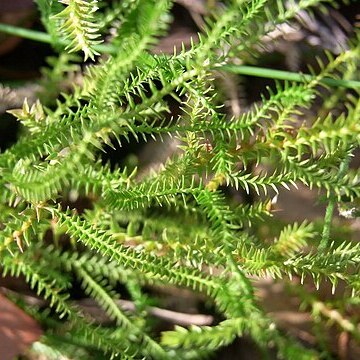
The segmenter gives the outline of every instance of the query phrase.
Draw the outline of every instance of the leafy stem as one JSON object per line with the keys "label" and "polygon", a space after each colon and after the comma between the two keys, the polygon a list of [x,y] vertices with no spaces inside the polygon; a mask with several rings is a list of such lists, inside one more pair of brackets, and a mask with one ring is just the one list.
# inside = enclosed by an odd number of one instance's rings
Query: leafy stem
{"label": "leafy stem", "polygon": [[[337,199],[336,195],[332,193],[329,198],[329,202],[326,211],[324,220],[324,224],[321,241],[318,248],[318,252],[321,253],[325,251],[328,247],[330,239],[330,233],[333,214]],[[350,160],[352,156],[350,152],[344,159],[340,165],[337,180],[341,180],[345,175],[349,167]]]}

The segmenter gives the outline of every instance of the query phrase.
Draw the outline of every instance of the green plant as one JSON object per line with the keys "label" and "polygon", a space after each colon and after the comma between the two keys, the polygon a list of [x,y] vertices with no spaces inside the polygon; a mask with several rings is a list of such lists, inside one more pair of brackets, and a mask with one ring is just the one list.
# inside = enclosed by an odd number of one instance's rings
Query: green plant
{"label": "green plant", "polygon": [[[360,288],[359,267],[359,242],[331,240],[331,222],[335,206],[355,208],[360,192],[358,171],[349,169],[349,163],[360,142],[360,110],[358,74],[360,49],[359,34],[355,35],[347,50],[334,57],[328,52],[326,62],[319,61],[319,69],[306,77],[296,73],[294,81],[279,82],[262,97],[261,103],[238,116],[230,116],[222,106],[224,99],[214,78],[221,72],[260,71],[235,64],[240,59],[255,62],[261,39],[278,25],[291,20],[300,10],[323,9],[330,1],[304,0],[284,2],[280,0],[230,0],[208,17],[204,31],[192,46],[172,55],[153,55],[148,51],[167,30],[172,2],[168,0],[129,0],[114,2],[110,8],[91,0],[63,0],[64,7],[52,0],[36,0],[48,35],[23,30],[23,35],[51,42],[59,53],[44,81],[51,94],[42,91],[36,104],[9,111],[23,124],[23,131],[16,144],[0,155],[1,213],[0,250],[2,275],[23,276],[57,315],[24,307],[48,329],[34,350],[52,355],[79,352],[76,358],[114,358],[192,359],[207,358],[216,349],[232,342],[236,337],[248,334],[265,352],[273,346],[282,359],[315,359],[321,355],[315,350],[305,349],[294,339],[280,330],[258,305],[253,277],[269,276],[277,280],[285,277],[312,278],[316,286],[327,279],[336,288],[339,281],[346,285],[344,301],[358,301]],[[147,307],[150,301],[142,289],[150,285],[186,287],[206,295],[224,319],[214,326],[178,328],[153,335]],[[272,201],[281,186],[295,192],[299,183],[319,190],[319,195],[329,203],[322,230],[310,222],[288,224],[271,242],[258,231],[261,221],[272,218]],[[134,166],[112,168],[101,163],[101,152],[117,144],[151,139],[161,141],[169,137],[177,138],[179,148],[158,169],[138,175]],[[71,290],[76,279],[87,295],[95,299],[113,321],[112,326],[100,326],[71,301]],[[233,204],[225,195],[226,188],[240,189],[257,197],[254,203]],[[137,308],[131,315],[117,304],[119,283],[125,285]],[[61,94],[60,81],[73,71],[83,73],[81,85],[75,82],[71,91]],[[316,99],[325,99],[330,85],[336,86],[330,101],[325,101],[314,117],[304,119],[303,112],[311,107]],[[70,210],[65,204],[68,199],[91,198],[91,208],[82,213],[74,204]],[[68,54],[80,50],[94,62],[80,68],[79,58]],[[170,98],[183,110],[181,116],[168,116]],[[99,44],[111,27],[115,27],[110,44]],[[359,330],[353,325],[350,332],[359,336]],[[15,33],[14,28],[3,26],[2,30]],[[265,76],[276,74],[267,69]],[[307,303],[318,304],[311,298]]]}

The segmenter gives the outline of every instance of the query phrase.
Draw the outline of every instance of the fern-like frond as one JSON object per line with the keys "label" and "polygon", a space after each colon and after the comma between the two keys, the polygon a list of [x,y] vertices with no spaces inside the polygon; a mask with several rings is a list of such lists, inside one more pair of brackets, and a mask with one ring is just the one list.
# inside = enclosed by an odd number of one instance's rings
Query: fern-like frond
{"label": "fern-like frond", "polygon": [[140,319],[132,319],[124,313],[114,301],[114,294],[113,294],[105,289],[109,286],[103,281],[99,282],[99,280],[92,278],[88,272],[80,267],[76,267],[76,270],[82,281],[82,284],[85,290],[88,294],[96,299],[96,300],[104,309],[111,318],[115,319],[118,325],[122,325],[128,332],[127,336],[133,341],[142,343],[140,352],[141,351],[144,356],[149,356],[160,359],[169,359],[171,356],[156,342],[145,333],[141,326],[142,320]]}
{"label": "fern-like frond", "polygon": [[140,0],[128,15],[117,34],[118,42],[114,42],[118,49],[116,55],[103,62],[101,66],[90,66],[85,81],[83,93],[92,96],[96,106],[101,107],[113,106],[117,99],[117,89],[122,89],[129,73],[145,50],[154,43],[157,36],[162,34],[167,25],[167,21],[164,20],[171,5],[171,1],[167,0],[154,1]]}
{"label": "fern-like frond", "polygon": [[[2,257],[2,276],[9,274],[12,276],[19,277],[20,275],[24,276],[26,281],[29,283],[30,287],[36,291],[38,295],[42,295],[45,299],[49,299],[50,303],[49,305],[58,313],[61,318],[72,313],[72,311],[67,301],[70,295],[64,292],[64,287],[61,287],[59,283],[53,284],[56,282],[52,276],[50,276],[55,274],[50,273],[45,269],[39,266],[33,261],[20,255],[12,257],[7,255]],[[62,278],[56,274],[58,279]]]}
{"label": "fern-like frond", "polygon": [[292,226],[289,226],[282,230],[278,239],[276,239],[274,244],[272,247],[272,251],[286,257],[292,257],[303,248],[307,245],[307,241],[312,239],[316,236],[313,230],[313,225],[310,223],[304,222],[300,225],[296,223]]}
{"label": "fern-like frond", "polygon": [[218,289],[219,285],[200,272],[194,269],[189,269],[171,264],[164,258],[160,258],[144,253],[140,253],[135,249],[127,248],[117,243],[116,238],[108,232],[85,223],[80,218],[62,214],[54,209],[50,210],[57,216],[59,221],[58,225],[67,228],[67,232],[78,240],[82,242],[87,246],[98,251],[116,261],[122,266],[135,270],[143,274],[143,276],[150,280],[169,281],[174,284],[189,286],[195,290],[201,291],[206,289],[211,291],[215,288]]}
{"label": "fern-like frond", "polygon": [[360,100],[358,100],[354,107],[350,107],[348,115],[342,114],[334,120],[333,116],[329,115],[324,119],[318,119],[311,128],[305,127],[301,127],[296,135],[296,137],[286,136],[283,144],[284,148],[293,148],[300,154],[304,153],[307,149],[310,149],[315,157],[320,152],[324,152],[330,155],[340,150],[346,151],[350,146],[358,146],[360,142],[360,129],[359,124]]}
{"label": "fern-like frond", "polygon": [[62,11],[62,7],[59,1],[51,0],[35,0],[36,3],[41,14],[41,19],[42,23],[46,29],[48,34],[50,34],[52,38],[52,43],[55,48],[62,48],[59,44],[59,39],[58,24],[56,18],[54,18],[55,15]]}
{"label": "fern-like frond", "polygon": [[237,336],[242,336],[246,333],[248,321],[244,318],[236,318],[223,321],[223,322],[218,325],[213,327],[203,327],[193,326],[189,329],[187,329],[177,326],[174,331],[163,332],[161,342],[165,345],[170,347],[191,348],[205,347],[205,348],[213,350],[231,343]]}
{"label": "fern-like frond", "polygon": [[131,210],[141,207],[147,207],[152,203],[160,206],[164,205],[171,205],[175,200],[177,198],[182,200],[186,206],[188,196],[198,193],[202,187],[201,183],[197,185],[194,178],[188,181],[183,177],[176,181],[169,179],[159,179],[158,181],[144,182],[137,187],[130,188],[117,191],[109,188],[104,194],[104,200],[110,208]]}
{"label": "fern-like frond", "polygon": [[94,61],[94,56],[99,54],[94,48],[95,45],[101,43],[98,25],[96,22],[95,12],[98,10],[97,5],[97,0],[63,0],[61,1],[66,7],[60,12],[53,17],[60,22],[59,29],[70,43],[66,48],[69,52],[83,51],[85,60],[90,58]]}
{"label": "fern-like frond", "polygon": [[[349,304],[348,294],[355,296],[351,302],[357,305],[360,292],[359,267],[359,242],[343,240],[351,233],[333,228],[334,234],[330,234],[332,214],[337,202],[353,215],[356,211],[360,189],[359,170],[347,166],[360,145],[360,104],[357,90],[337,91],[326,100],[328,84],[339,78],[347,78],[345,84],[356,84],[360,48],[358,31],[347,49],[336,56],[326,53],[323,60],[315,59],[317,71],[310,69],[311,75],[293,77],[297,82],[278,82],[254,103],[236,112],[236,116],[227,113],[225,93],[218,81],[225,71],[254,60],[262,50],[262,41],[266,41],[288,21],[300,22],[305,10],[325,11],[332,0],[235,0],[208,3],[210,12],[196,19],[203,21],[203,33],[172,55],[153,55],[151,49],[170,25],[172,0],[116,0],[112,2],[92,0],[36,0],[47,35],[60,55],[51,60],[40,85],[39,101],[24,102],[22,108],[8,111],[20,122],[19,140],[0,154],[0,264],[2,275],[23,276],[33,290],[45,299],[46,311],[17,300],[46,330],[37,351],[50,357],[66,356],[92,359],[205,359],[222,346],[227,346],[239,336],[250,336],[264,352],[274,347],[280,359],[318,359],[316,352],[303,350],[293,339],[278,330],[275,323],[258,307],[255,277],[311,279],[317,289],[324,282],[331,282],[334,291],[340,281],[346,287],[346,299],[337,301],[345,306]],[[212,302],[222,320],[214,326],[189,326],[158,334],[151,326],[149,304],[160,287],[176,286],[197,292],[202,301]],[[325,195],[329,201],[321,240],[315,222],[281,224],[274,216],[269,224],[263,221],[274,215],[272,196],[282,188],[296,192],[298,183],[317,189],[319,199]],[[95,299],[108,323],[99,325],[97,317],[74,306],[71,286],[79,283],[85,296]],[[90,65],[79,63],[78,57],[64,52],[64,45],[69,52],[82,51],[85,58],[94,60],[99,50],[109,52]],[[117,305],[124,289],[134,303],[135,312],[129,313]],[[149,140],[161,143],[161,161],[147,148]],[[103,155],[110,147],[116,151],[116,164],[106,165]],[[133,152],[138,159],[129,161],[123,158]],[[102,36],[108,42],[100,46]],[[319,112],[314,112],[324,99]]]}

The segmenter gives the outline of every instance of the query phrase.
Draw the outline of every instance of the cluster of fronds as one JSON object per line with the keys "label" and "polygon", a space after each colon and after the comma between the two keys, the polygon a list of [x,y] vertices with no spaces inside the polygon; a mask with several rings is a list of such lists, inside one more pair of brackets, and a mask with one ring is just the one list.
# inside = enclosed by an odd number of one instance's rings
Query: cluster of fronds
{"label": "cluster of fronds", "polygon": [[[17,143],[0,155],[0,248],[2,273],[23,277],[63,320],[56,320],[47,313],[32,313],[49,330],[32,349],[54,358],[79,351],[77,358],[115,358],[192,359],[207,358],[214,350],[247,333],[264,351],[274,346],[282,359],[315,359],[319,354],[303,348],[293,339],[282,333],[258,306],[251,278],[260,277],[313,279],[317,287],[324,281],[345,283],[348,298],[358,299],[360,294],[359,260],[360,244],[344,239],[340,242],[328,240],[331,215],[329,208],[323,233],[311,222],[289,224],[273,239],[260,237],[255,224],[272,216],[272,200],[281,187],[296,192],[299,183],[316,190],[333,206],[346,200],[354,204],[360,193],[359,173],[347,167],[360,142],[360,102],[357,90],[339,92],[330,108],[323,106],[317,117],[304,119],[301,113],[325,92],[323,78],[340,78],[346,70],[348,79],[356,79],[360,49],[358,38],[349,44],[349,49],[334,57],[329,54],[310,81],[278,83],[262,97],[261,102],[239,116],[227,115],[216,92],[215,74],[224,70],[222,66],[256,55],[262,38],[281,24],[291,20],[298,12],[324,6],[330,1],[312,0],[271,1],[228,1],[207,19],[204,31],[190,48],[169,55],[154,55],[148,50],[167,29],[171,0],[139,0],[115,2],[109,9],[97,9],[95,0],[66,0],[64,9],[51,1],[37,0],[46,27],[53,36],[54,45],[61,53],[61,61],[54,62],[55,73],[46,74],[56,82],[71,69],[81,71],[70,62],[79,60],[67,55],[66,51],[83,51],[86,58],[95,59],[102,49],[110,52],[85,68],[82,81],[50,106],[40,101],[12,111],[25,128]],[[152,333],[146,309],[148,300],[143,291],[144,285],[170,285],[189,288],[211,298],[224,320],[211,327],[176,328],[160,335]],[[138,175],[135,168],[111,168],[101,163],[101,151],[125,142],[152,139],[160,142],[168,137],[176,138],[180,147],[159,169]],[[75,280],[104,310],[115,326],[102,327],[72,303],[70,293]],[[118,283],[124,284],[137,307],[134,313],[123,311],[117,302]],[[258,197],[255,203],[231,204],[223,192],[230,187]],[[64,198],[90,198],[93,207],[83,213],[66,207]],[[101,37],[117,20],[110,45],[98,46]],[[169,98],[182,108],[182,115],[169,119]],[[44,244],[51,230],[53,245]],[[65,233],[70,245],[63,248]]]}

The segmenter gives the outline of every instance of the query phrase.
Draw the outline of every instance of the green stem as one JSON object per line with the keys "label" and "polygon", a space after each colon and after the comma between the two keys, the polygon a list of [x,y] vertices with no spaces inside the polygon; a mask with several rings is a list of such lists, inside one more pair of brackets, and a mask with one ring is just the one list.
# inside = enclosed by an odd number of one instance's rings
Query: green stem
{"label": "green stem", "polygon": [[318,253],[322,253],[322,252],[326,251],[327,248],[330,240],[330,233],[333,214],[336,202],[336,197],[332,194],[329,199],[329,202],[327,206],[325,215],[324,220],[324,225],[323,229],[322,236],[318,249]]}
{"label": "green stem", "polygon": [[[282,80],[301,82],[308,82],[316,78],[315,76],[309,74],[297,73],[286,71],[264,68],[251,66],[235,65],[228,64],[220,67],[221,70],[224,70],[232,73],[244,75]],[[328,78],[324,78],[319,81],[323,84],[330,86],[336,87],[340,86],[348,88],[360,88],[360,81],[337,79]]]}
{"label": "green stem", "polygon": [[[328,248],[330,240],[330,233],[333,214],[337,199],[335,195],[331,194],[329,198],[329,202],[326,211],[324,219],[324,224],[322,236],[318,249],[318,253],[325,252]],[[349,153],[340,165],[338,174],[337,178],[338,180],[342,179],[345,175],[348,169],[351,157],[351,153]]]}
{"label": "green stem", "polygon": [[[228,64],[226,65],[218,66],[216,69],[243,75],[291,81],[302,82],[308,82],[317,78],[314,75],[297,73],[272,69],[250,66],[236,65]],[[12,25],[0,23],[0,32],[32,40],[50,44],[53,43],[52,37],[46,33],[34,30],[18,27]],[[334,87],[342,87],[356,89],[360,89],[360,81],[337,79],[326,78],[319,80],[322,84]],[[111,45],[106,44],[94,45],[94,50],[102,53],[117,54],[117,48]],[[67,40],[57,39],[57,43],[64,45],[68,44]]]}
{"label": "green stem", "polygon": [[42,32],[14,26],[8,24],[0,23],[0,32],[32,40],[40,42],[49,43],[51,43],[51,37],[49,34]]}
{"label": "green stem", "polygon": [[[30,29],[13,26],[8,24],[0,23],[0,32],[15,36],[21,37],[27,39],[45,43],[51,44],[55,41],[50,35],[44,32],[34,30]],[[114,54],[117,52],[115,47],[103,44],[98,45],[94,45],[94,49],[102,53],[107,53]],[[57,38],[56,40],[58,44],[64,45],[64,46],[69,44],[69,42],[63,39]]]}

